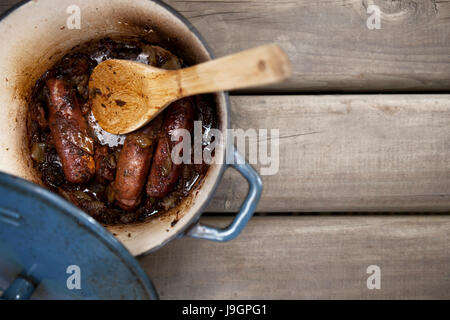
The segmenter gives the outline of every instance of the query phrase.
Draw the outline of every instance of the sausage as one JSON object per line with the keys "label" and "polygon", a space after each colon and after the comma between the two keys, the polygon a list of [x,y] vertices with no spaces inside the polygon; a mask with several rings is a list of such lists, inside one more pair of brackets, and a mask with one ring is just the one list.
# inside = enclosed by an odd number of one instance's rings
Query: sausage
{"label": "sausage", "polygon": [[124,210],[132,210],[140,203],[143,188],[150,168],[152,155],[162,126],[162,115],[160,115],[143,128],[137,131],[127,135],[122,149],[120,153],[117,165],[116,177],[114,183],[114,196],[117,204]]}
{"label": "sausage", "polygon": [[95,175],[95,163],[93,157],[93,141],[88,132],[87,123],[82,114],[75,95],[69,86],[64,80],[54,79],[48,79],[46,83],[49,93],[49,117],[48,124],[50,128],[56,150],[61,161],[66,180],[71,183],[83,183],[88,181]]}
{"label": "sausage", "polygon": [[194,107],[190,98],[185,98],[172,103],[167,109],[163,128],[165,135],[159,139],[155,153],[146,189],[148,197],[162,198],[172,191],[181,174],[183,164],[174,164],[171,158],[171,152],[174,146],[182,141],[182,137],[177,141],[172,141],[174,130],[181,129],[185,129],[192,132],[193,128],[194,114]]}
{"label": "sausage", "polygon": [[170,144],[171,142],[169,137],[165,136],[158,141],[157,149],[156,149],[146,190],[149,197],[160,198],[164,197],[172,190],[180,175],[182,166],[181,164],[174,164],[171,159],[171,151]]}

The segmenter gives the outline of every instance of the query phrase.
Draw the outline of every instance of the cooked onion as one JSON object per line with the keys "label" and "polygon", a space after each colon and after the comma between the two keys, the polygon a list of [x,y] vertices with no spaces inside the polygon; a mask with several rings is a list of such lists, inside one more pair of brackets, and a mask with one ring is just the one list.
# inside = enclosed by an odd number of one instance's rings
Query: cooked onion
{"label": "cooked onion", "polygon": [[172,56],[165,62],[161,65],[162,70],[163,69],[170,70],[176,70],[181,68],[181,66],[180,62],[177,58]]}
{"label": "cooked onion", "polygon": [[88,195],[88,194],[84,192],[79,190],[74,190],[76,191],[73,191],[74,196],[79,200],[90,201],[94,200]]}
{"label": "cooked onion", "polygon": [[177,201],[177,197],[173,194],[171,194],[166,197],[162,199],[161,204],[164,209],[164,210],[168,210],[174,207],[175,207]]}
{"label": "cooked onion", "polygon": [[38,163],[40,163],[44,162],[45,158],[45,152],[46,144],[44,143],[33,143],[31,151],[31,155],[32,159]]}
{"label": "cooked onion", "polygon": [[106,194],[107,200],[109,204],[113,203],[115,198],[114,190],[112,186],[112,184],[109,184],[106,188]]}
{"label": "cooked onion", "polygon": [[172,169],[172,161],[170,157],[165,157],[165,158],[162,164],[161,169],[161,175],[164,177],[166,177],[171,173]]}
{"label": "cooked onion", "polygon": [[135,142],[136,140],[137,145],[141,147],[142,148],[146,148],[150,147],[153,143],[153,139],[152,139],[144,134],[142,134],[137,136]]}

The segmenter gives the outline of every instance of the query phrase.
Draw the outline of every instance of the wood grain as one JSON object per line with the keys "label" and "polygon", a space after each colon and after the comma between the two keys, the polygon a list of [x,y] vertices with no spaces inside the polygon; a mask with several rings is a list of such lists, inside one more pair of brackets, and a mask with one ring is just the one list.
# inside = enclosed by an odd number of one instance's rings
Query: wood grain
{"label": "wood grain", "polygon": [[[339,91],[343,92],[430,91],[448,91],[450,85],[450,2],[433,0],[405,0],[399,1],[377,0],[327,0],[321,1],[299,0],[284,1],[270,0],[250,0],[246,1],[224,0],[184,0],[168,0],[167,2],[190,20],[199,30],[218,56],[222,56],[260,45],[275,42],[281,45],[292,61],[294,72],[292,80],[283,84],[252,90],[256,92],[332,92]],[[367,9],[370,4],[377,4],[382,11],[381,30],[368,30],[367,25]],[[0,11],[17,2],[17,0],[0,0]]]}
{"label": "wood grain", "polygon": [[[279,153],[279,171],[276,175],[263,176],[264,189],[258,210],[263,212],[298,211],[308,212],[325,211],[447,211],[450,207],[450,95],[336,95],[306,96],[232,96],[231,120],[233,128],[279,129],[280,140]],[[235,212],[241,203],[248,186],[235,170],[228,169],[208,210]],[[259,163],[254,166],[260,171],[265,166]]]}
{"label": "wood grain", "polygon": [[[162,299],[450,299],[450,275],[449,271],[450,257],[449,245],[450,237],[450,217],[435,216],[427,217],[318,217],[275,217],[253,218],[243,233],[235,240],[222,244],[190,239],[182,239],[171,242],[166,247],[138,260],[152,279]],[[370,264],[381,267],[381,290],[368,290],[366,284],[369,275],[365,272]],[[203,218],[204,222],[215,225],[222,225],[226,222],[224,218]]]}
{"label": "wood grain", "polygon": [[[264,177],[265,189],[258,211],[447,211],[450,205],[449,108],[447,95],[425,96],[388,95],[384,96],[306,96],[232,97],[232,121],[234,128],[280,128],[280,169],[277,175]],[[290,24],[291,32],[308,32],[312,40],[322,28],[304,28],[305,21],[301,19],[307,13],[319,23],[324,23],[324,15],[331,21],[337,16],[345,16],[349,10],[355,12],[354,1],[326,1],[319,4],[312,2],[278,2],[277,10],[271,14],[262,12],[264,8],[271,8],[270,1],[233,3],[233,8],[252,5],[248,12],[254,14],[256,18],[238,20],[229,23],[255,23],[261,18],[273,20],[269,27],[262,23],[262,28],[280,31],[274,17],[286,21],[287,8],[298,14],[299,25]],[[387,42],[376,51],[387,60],[403,65],[403,60],[389,54],[390,45],[403,46],[393,51],[406,59],[415,59],[415,50],[421,50],[423,59],[430,59],[427,68],[432,74],[447,73],[445,64],[439,64],[439,69],[434,68],[437,56],[433,53],[436,46],[443,49],[445,59],[449,58],[447,47],[439,45],[449,39],[444,32],[437,32],[416,40],[417,32],[410,31],[407,38],[414,44],[413,48],[396,41]],[[247,187],[237,174],[229,169],[210,207],[209,211],[237,211]],[[212,17],[221,24],[221,16],[230,14],[215,14],[215,8],[231,4],[224,1],[170,2],[178,9],[189,15],[199,28]],[[332,53],[339,47],[337,43],[319,41],[318,37],[314,42],[317,46],[316,55]],[[249,32],[243,25],[241,31],[229,33],[234,37],[245,37],[246,41],[255,41],[261,33]],[[417,8],[433,13],[438,10],[439,15],[445,14],[446,2],[438,2],[431,8],[418,3]],[[220,27],[223,48],[237,44]],[[337,62],[332,59],[327,63],[309,64],[317,72]],[[419,33],[434,25],[445,28],[448,19],[441,23],[436,20],[419,29]],[[410,28],[418,27],[407,16],[402,20]],[[352,57],[352,53],[342,51],[338,57],[345,62],[347,57]],[[364,66],[367,70],[381,64],[375,61]],[[420,68],[408,69],[415,76],[422,74]],[[352,33],[344,23],[338,31]],[[355,47],[364,44],[364,36],[360,42],[351,41]],[[425,50],[421,45],[424,41],[431,41]],[[202,9],[203,15],[195,15],[193,11]],[[217,28],[205,28],[205,32],[214,32]],[[335,75],[346,74],[333,68]],[[389,71],[396,72],[395,65],[390,65]],[[414,20],[423,21],[421,15],[416,15]],[[393,74],[385,73],[391,79],[397,79]],[[404,30],[403,24],[397,22],[396,26]],[[384,10],[395,12],[396,8],[385,8]],[[442,41],[435,40],[435,36],[442,36]],[[328,50],[318,50],[326,44]],[[319,7],[322,13],[315,17]],[[395,30],[389,36],[397,35]]]}
{"label": "wood grain", "polygon": [[[303,298],[358,299],[450,299],[449,216],[309,216],[283,217],[254,217],[241,236],[232,242],[221,244],[189,239],[175,240],[160,250],[139,260],[153,281],[163,299],[299,299]],[[234,128],[280,128],[280,172],[274,176],[264,176],[265,189],[258,211],[446,211],[450,204],[450,107],[448,95],[406,96],[401,95],[327,96],[298,96],[250,96],[232,97],[232,121]],[[294,78],[285,84],[267,87],[254,92],[328,92],[447,91],[450,87],[450,1],[327,0],[321,1],[297,0],[286,1],[266,0],[236,1],[232,0],[166,1],[184,15],[199,29],[218,56],[275,41],[286,50],[294,65]],[[237,211],[246,190],[243,178],[229,169],[210,207],[210,211]],[[382,30],[368,30],[366,9],[371,3],[378,4],[383,11]],[[381,290],[368,290],[366,268],[373,264],[381,266]],[[215,225],[225,225],[228,218],[206,217],[203,222]],[[0,0],[1,13],[19,0]]]}
{"label": "wood grain", "polygon": [[[274,41],[280,44],[292,60],[294,67],[294,78],[285,84],[269,87],[273,91],[303,92],[320,91],[344,91],[349,92],[447,90],[450,86],[450,28],[450,3],[446,1],[425,0],[421,1],[411,0],[396,1],[380,0],[335,0],[315,1],[305,0],[283,1],[272,0],[228,1],[182,1],[172,0],[167,3],[172,5],[190,20],[200,31],[219,56],[246,48]],[[368,30],[367,25],[367,8],[370,3],[378,5],[383,13],[380,30]]]}

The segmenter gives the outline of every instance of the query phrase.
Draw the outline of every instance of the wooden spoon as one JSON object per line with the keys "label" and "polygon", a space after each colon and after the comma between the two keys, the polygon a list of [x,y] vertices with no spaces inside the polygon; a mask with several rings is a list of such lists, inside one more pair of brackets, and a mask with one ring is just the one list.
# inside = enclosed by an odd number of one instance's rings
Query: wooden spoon
{"label": "wooden spoon", "polygon": [[96,67],[90,77],[89,88],[91,94],[93,114],[101,127],[110,133],[119,134],[127,133],[142,127],[167,107],[170,103],[187,96],[268,84],[278,82],[289,78],[292,72],[291,65],[287,56],[278,45],[272,44],[255,48],[179,70],[164,70],[136,62],[124,60],[108,60],[101,63]]}

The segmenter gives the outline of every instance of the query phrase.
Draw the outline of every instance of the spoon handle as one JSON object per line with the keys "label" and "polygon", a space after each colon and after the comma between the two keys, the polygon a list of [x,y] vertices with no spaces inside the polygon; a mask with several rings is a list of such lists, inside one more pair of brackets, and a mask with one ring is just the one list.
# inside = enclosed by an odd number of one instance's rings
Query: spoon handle
{"label": "spoon handle", "polygon": [[237,53],[179,70],[179,92],[184,96],[230,90],[269,84],[282,81],[290,77],[292,70],[290,62],[287,56],[281,48],[275,44],[270,44]]}

